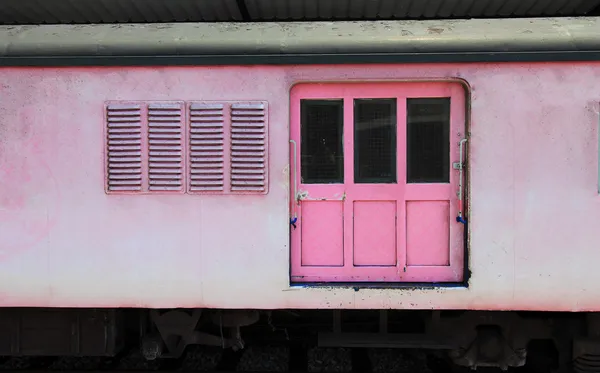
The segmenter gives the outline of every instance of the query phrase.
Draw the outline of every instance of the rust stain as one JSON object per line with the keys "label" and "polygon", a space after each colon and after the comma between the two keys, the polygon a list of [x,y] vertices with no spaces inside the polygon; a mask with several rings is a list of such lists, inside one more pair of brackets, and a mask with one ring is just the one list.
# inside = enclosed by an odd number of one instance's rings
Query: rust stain
{"label": "rust stain", "polygon": [[442,28],[434,27],[430,27],[427,29],[429,34],[442,34],[445,30]]}

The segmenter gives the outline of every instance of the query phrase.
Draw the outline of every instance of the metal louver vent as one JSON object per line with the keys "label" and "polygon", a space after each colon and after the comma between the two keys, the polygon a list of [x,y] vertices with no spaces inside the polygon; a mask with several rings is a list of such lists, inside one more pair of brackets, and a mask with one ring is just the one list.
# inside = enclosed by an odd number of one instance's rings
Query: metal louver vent
{"label": "metal louver vent", "polygon": [[266,170],[267,154],[266,150],[267,140],[266,109],[266,103],[261,102],[259,103],[234,103],[231,107],[231,192],[266,192],[267,184]]}
{"label": "metal louver vent", "polygon": [[107,129],[106,133],[107,139],[106,161],[107,183],[106,187],[108,192],[115,191],[125,192],[128,191],[141,191],[142,187],[141,120],[141,109],[139,105],[133,104],[112,104],[106,106],[106,115]]}
{"label": "metal louver vent", "polygon": [[183,124],[182,105],[178,103],[157,103],[148,105],[148,182],[150,191],[181,191],[184,185],[183,178]]}
{"label": "metal louver vent", "polygon": [[223,192],[224,186],[224,105],[220,103],[192,103],[190,107],[189,152],[190,150],[189,169],[189,192]]}

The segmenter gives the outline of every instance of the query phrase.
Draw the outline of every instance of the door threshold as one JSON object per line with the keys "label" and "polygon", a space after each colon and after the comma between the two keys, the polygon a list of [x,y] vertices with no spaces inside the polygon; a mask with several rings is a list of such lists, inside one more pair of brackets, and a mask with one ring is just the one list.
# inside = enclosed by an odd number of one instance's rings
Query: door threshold
{"label": "door threshold", "polygon": [[350,282],[294,282],[290,283],[290,288],[351,288],[357,291],[364,289],[428,289],[451,288],[461,288],[468,289],[468,282],[427,283],[411,283],[403,282],[405,283],[373,282],[364,283]]}

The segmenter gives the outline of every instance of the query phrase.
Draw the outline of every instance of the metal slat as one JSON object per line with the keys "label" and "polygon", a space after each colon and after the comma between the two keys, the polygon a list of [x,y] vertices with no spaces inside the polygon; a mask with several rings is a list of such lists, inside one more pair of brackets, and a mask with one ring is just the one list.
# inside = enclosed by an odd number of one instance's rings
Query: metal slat
{"label": "metal slat", "polygon": [[242,19],[240,10],[237,5],[236,0],[75,0],[2,0],[0,7],[0,24],[71,24],[94,23],[124,23],[188,21],[198,22],[207,21],[238,21]]}
{"label": "metal slat", "polygon": [[[251,21],[328,20],[420,19],[467,18],[487,17],[548,16],[578,16],[585,15],[600,6],[600,0],[420,0],[240,0],[247,10]],[[244,20],[237,0],[37,0],[2,0],[0,7],[0,24],[59,24],[82,23],[188,22],[232,22]]]}
{"label": "metal slat", "polygon": [[[584,15],[600,5],[599,0],[527,0],[523,0],[521,6],[516,6],[512,0],[396,0],[392,2],[385,0],[324,0],[316,6],[315,0],[245,0],[251,18],[255,21],[308,20],[391,19],[436,19],[452,17],[462,18],[466,17],[529,16],[533,17],[545,15],[550,16],[557,15],[559,8],[563,9],[560,15]],[[325,6],[331,3],[333,8]]]}

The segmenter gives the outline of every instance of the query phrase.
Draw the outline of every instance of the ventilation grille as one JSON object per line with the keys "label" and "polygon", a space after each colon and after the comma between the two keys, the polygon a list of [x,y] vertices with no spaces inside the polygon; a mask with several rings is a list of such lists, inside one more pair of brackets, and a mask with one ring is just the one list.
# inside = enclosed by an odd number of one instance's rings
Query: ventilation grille
{"label": "ventilation grille", "polygon": [[190,118],[189,149],[190,153],[189,168],[189,191],[194,192],[216,192],[224,190],[224,121],[223,113],[225,105],[217,103],[194,103],[190,105]]}
{"label": "ventilation grille", "polygon": [[128,104],[116,105],[107,105],[106,109],[107,127],[107,191],[141,191],[142,187],[141,118],[141,107],[135,104],[127,105]]}
{"label": "ventilation grille", "polygon": [[268,123],[268,105],[263,101],[231,102],[140,101],[128,102],[111,101],[106,103],[106,192],[111,193],[124,193],[128,192],[151,193],[247,194],[266,194],[268,189]]}
{"label": "ventilation grille", "polygon": [[179,191],[183,189],[183,152],[182,105],[175,103],[151,104],[148,107],[148,179],[150,191]]}
{"label": "ventilation grille", "polygon": [[265,105],[262,103],[234,103],[231,107],[231,190],[234,192],[262,192],[266,191],[266,141]]}

